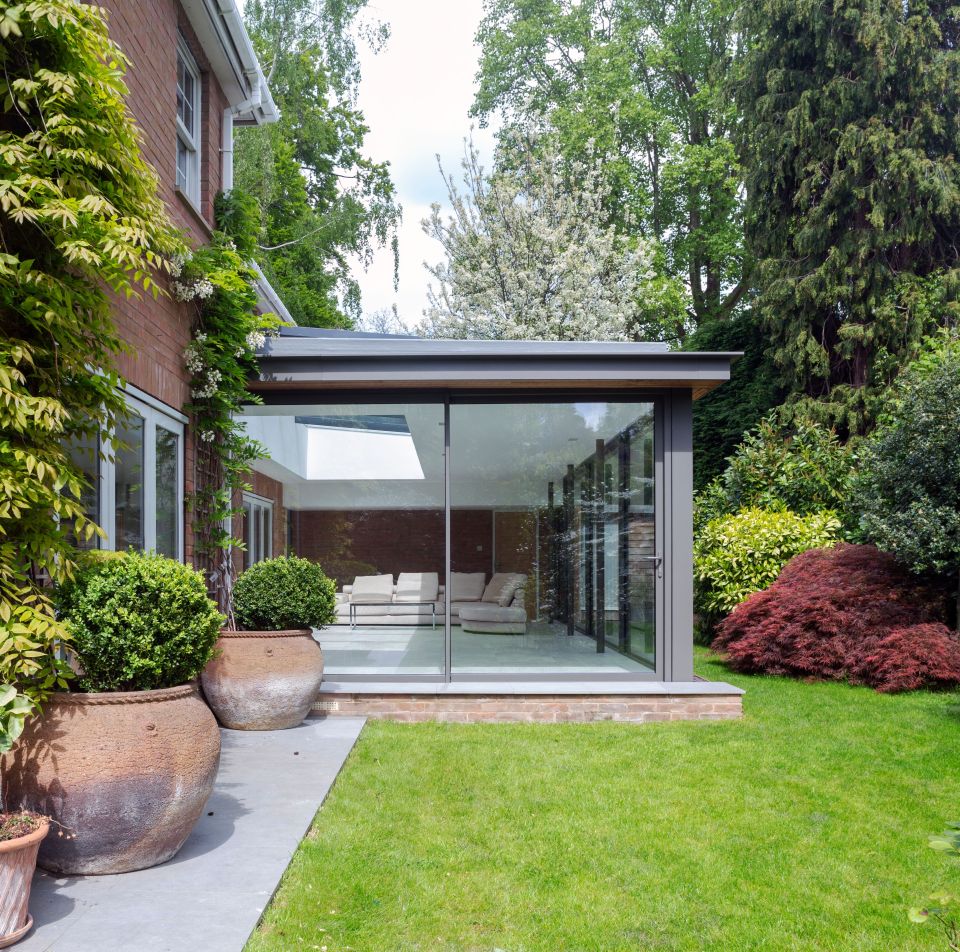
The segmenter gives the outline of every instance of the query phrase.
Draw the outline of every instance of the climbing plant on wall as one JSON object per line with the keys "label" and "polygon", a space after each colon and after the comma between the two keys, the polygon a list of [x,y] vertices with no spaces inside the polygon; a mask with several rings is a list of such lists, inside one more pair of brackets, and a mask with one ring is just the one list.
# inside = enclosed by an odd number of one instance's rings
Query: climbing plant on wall
{"label": "climbing plant on wall", "polygon": [[0,0],[0,363],[0,748],[13,742],[24,720],[52,689],[64,686],[69,672],[55,650],[69,635],[55,616],[44,583],[71,577],[76,540],[91,539],[98,531],[80,503],[85,481],[66,448],[109,430],[123,407],[113,363],[122,346],[112,320],[108,291],[123,296],[161,293],[153,274],[182,247],[157,195],[157,176],[141,157],[137,130],[125,105],[125,56],[110,40],[100,9],[68,0],[36,0],[14,4]]}
{"label": "climbing plant on wall", "polygon": [[255,200],[237,190],[217,196],[215,209],[218,226],[209,244],[174,260],[171,287],[175,299],[195,304],[194,333],[183,357],[191,377],[191,398],[187,408],[196,436],[196,480],[190,503],[193,512],[194,562],[206,572],[210,592],[232,625],[233,552],[242,542],[233,536],[233,519],[242,512],[237,505],[241,491],[251,488],[247,482],[253,462],[266,454],[260,444],[249,438],[238,416],[244,405],[257,401],[248,391],[245,383],[256,368],[256,352],[279,322],[275,315],[257,313],[256,274],[251,263],[259,225],[259,209]]}

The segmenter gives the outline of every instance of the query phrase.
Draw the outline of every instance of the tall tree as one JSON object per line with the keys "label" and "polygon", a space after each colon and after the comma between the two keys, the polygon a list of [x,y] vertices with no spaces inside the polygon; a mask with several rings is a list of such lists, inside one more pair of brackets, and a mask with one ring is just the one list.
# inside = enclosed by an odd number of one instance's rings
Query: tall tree
{"label": "tall tree", "polygon": [[391,244],[396,259],[396,229],[401,216],[387,164],[368,158],[363,147],[367,128],[355,101],[360,76],[354,32],[375,44],[386,41],[386,27],[361,21],[366,0],[248,0],[245,14],[247,26],[268,75],[268,81],[282,118],[269,127],[238,129],[235,168],[236,185],[259,199],[263,210],[263,234],[256,258],[298,323],[317,326],[348,326],[360,313],[360,290],[351,272],[351,259],[368,264],[377,248]]}
{"label": "tall tree", "polygon": [[761,308],[776,360],[806,410],[855,433],[869,421],[873,395],[891,380],[934,324],[956,320],[960,251],[957,239],[960,222],[960,60],[957,7],[934,0],[761,0],[744,6],[744,29],[749,48],[738,87],[747,175],[749,243],[757,259]]}
{"label": "tall tree", "polygon": [[428,269],[438,284],[428,290],[429,305],[421,331],[431,336],[466,338],[573,340],[628,340],[640,337],[659,339],[664,335],[662,312],[665,290],[654,274],[652,243],[618,235],[603,213],[609,190],[599,164],[574,163],[566,169],[550,143],[538,144],[517,168],[486,175],[471,144],[463,162],[465,190],[462,194],[450,177],[443,174],[453,214],[445,221],[437,203],[423,229],[443,245],[447,260]]}
{"label": "tall tree", "polygon": [[726,318],[739,307],[749,287],[749,262],[743,247],[741,174],[732,137],[737,117],[726,86],[737,48],[733,0],[486,0],[486,14],[477,33],[482,53],[473,113],[483,121],[499,112],[509,132],[543,123],[556,133],[564,157],[581,160],[596,152],[604,158],[604,174],[610,189],[604,210],[619,231],[655,239],[660,250],[658,269],[676,283],[684,307],[675,316],[674,336],[681,339],[690,327],[709,320]]}

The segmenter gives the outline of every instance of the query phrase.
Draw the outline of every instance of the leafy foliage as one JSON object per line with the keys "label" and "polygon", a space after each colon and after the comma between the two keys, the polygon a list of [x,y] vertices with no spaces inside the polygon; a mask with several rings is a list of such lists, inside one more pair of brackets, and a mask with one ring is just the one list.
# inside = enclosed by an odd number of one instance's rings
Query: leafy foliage
{"label": "leafy foliage", "polygon": [[184,685],[198,675],[211,656],[224,619],[208,596],[202,573],[164,556],[131,552],[120,557],[91,559],[79,570],[75,580],[62,586],[58,595],[60,613],[73,636],[73,648],[82,671],[78,681],[83,690],[92,692],[149,690]]}
{"label": "leafy foliage", "polygon": [[[909,913],[910,920],[920,925],[933,920],[941,926],[947,942],[947,947],[954,952],[960,948],[960,922],[955,916],[955,910],[960,904],[960,898],[946,891],[941,891],[930,896],[926,906],[912,908]],[[929,847],[953,857],[960,857],[960,823],[950,823],[942,834],[930,837]]]}
{"label": "leafy foliage", "polygon": [[261,61],[268,65],[268,82],[282,117],[278,123],[236,130],[236,185],[259,200],[264,215],[255,258],[297,322],[307,326],[349,326],[360,313],[360,288],[350,272],[351,257],[369,264],[376,249],[389,244],[397,257],[396,232],[401,215],[387,163],[374,162],[363,150],[367,126],[354,101],[360,76],[353,36],[359,33],[375,47],[386,41],[387,29],[360,19],[366,0],[249,0],[245,6],[245,21]]}
{"label": "leafy foliage", "polygon": [[960,398],[960,340],[951,336],[940,340],[925,357],[901,376],[885,404],[881,424],[859,449],[858,474],[853,486],[852,507],[859,515],[860,530],[866,539],[892,554],[916,572],[930,571],[958,573],[960,567]]}
{"label": "leafy foliage", "polygon": [[[126,298],[141,292],[160,293],[151,273],[182,246],[157,195],[157,176],[140,156],[138,131],[126,108],[123,74],[128,60],[109,39],[100,8],[67,0],[35,0],[16,4],[0,1],[0,369],[0,684],[14,687],[35,711],[49,691],[66,686],[69,670],[56,651],[70,636],[55,614],[42,580],[65,581],[74,573],[73,540],[88,540],[99,530],[86,518],[80,499],[85,483],[65,447],[110,428],[123,407],[112,362],[121,347],[111,318],[109,291]],[[25,712],[20,701],[9,700],[0,712],[0,733],[8,743]]]}
{"label": "leafy foliage", "polygon": [[789,428],[777,424],[775,415],[769,415],[748,433],[729,460],[727,469],[698,498],[697,525],[702,526],[705,514],[710,517],[749,508],[792,511],[802,516],[826,510],[844,512],[847,504],[848,486],[853,460],[850,449],[840,442],[834,431],[802,418]]}
{"label": "leafy foliage", "polygon": [[[657,262],[658,273],[676,292],[663,301],[676,305],[663,315],[672,339],[681,339],[689,326],[726,318],[736,311],[749,287],[750,266],[743,246],[741,169],[732,139],[738,116],[726,86],[738,43],[735,16],[739,5],[729,0],[695,0],[680,5],[643,0],[586,0],[487,0],[477,39],[481,47],[480,80],[472,112],[484,121],[497,112],[504,118],[505,136],[536,127],[555,133],[561,154],[567,163],[602,160],[604,224],[613,224],[619,233],[653,240],[664,252]],[[508,148],[498,168],[510,168],[511,160]]]}
{"label": "leafy foliage", "polygon": [[191,400],[187,407],[197,434],[197,476],[190,502],[193,513],[195,560],[205,569],[211,592],[223,612],[229,616],[234,572],[233,549],[243,543],[231,534],[233,518],[243,513],[236,503],[240,492],[251,487],[247,483],[252,463],[266,454],[261,444],[249,438],[239,416],[243,405],[258,401],[245,386],[256,367],[256,352],[279,322],[274,314],[257,314],[256,274],[244,253],[252,249],[256,232],[256,202],[236,190],[216,197],[217,220],[231,231],[215,231],[209,244],[174,261],[173,293],[177,299],[195,303],[195,333],[185,352],[185,363],[191,375]]}
{"label": "leafy foliage", "polygon": [[800,515],[787,511],[768,511],[749,509],[736,514],[715,519],[708,524],[695,541],[694,558],[698,611],[708,619],[729,613],[750,595],[769,586],[792,557],[809,549],[831,545],[839,538],[840,522],[831,511]]}
{"label": "leafy foliage", "polygon": [[714,647],[724,651],[728,662],[737,671],[833,680],[868,685],[885,692],[960,685],[960,638],[942,624],[945,599],[943,590],[910,574],[889,555],[872,547],[842,543],[832,549],[814,549],[793,557],[770,588],[752,595],[719,624]]}
{"label": "leafy foliage", "polygon": [[862,430],[872,414],[872,397],[891,381],[937,323],[956,321],[960,253],[955,238],[960,216],[960,23],[955,5],[842,0],[826,5],[814,0],[762,0],[744,5],[742,25],[747,49],[737,89],[742,118],[746,177],[748,242],[757,262],[759,302],[777,362],[804,410],[854,433]]}
{"label": "leafy foliage", "polygon": [[238,577],[234,591],[234,610],[238,624],[244,629],[264,631],[322,627],[335,621],[335,583],[324,574],[319,565],[306,559],[295,557],[278,557],[255,563]]}
{"label": "leafy foliage", "polygon": [[423,229],[442,244],[448,260],[428,269],[439,285],[428,290],[429,305],[421,332],[429,336],[481,339],[628,340],[638,337],[661,338],[664,333],[660,306],[664,290],[655,279],[653,267],[654,250],[648,242],[620,239],[612,226],[604,224],[603,205],[608,188],[602,180],[599,163],[576,163],[565,172],[555,152],[529,152],[520,168],[486,177],[471,144],[463,164],[466,193],[462,195],[449,177],[444,176],[454,214],[445,222],[437,204]]}
{"label": "leafy foliage", "polygon": [[726,320],[700,324],[684,341],[684,349],[699,351],[742,351],[744,355],[733,363],[729,381],[694,402],[693,436],[694,456],[694,486],[697,491],[703,491],[710,482],[725,470],[727,458],[734,453],[746,431],[757,425],[767,412],[781,403],[785,395],[779,380],[779,373],[767,353],[767,343],[757,315],[750,310]]}

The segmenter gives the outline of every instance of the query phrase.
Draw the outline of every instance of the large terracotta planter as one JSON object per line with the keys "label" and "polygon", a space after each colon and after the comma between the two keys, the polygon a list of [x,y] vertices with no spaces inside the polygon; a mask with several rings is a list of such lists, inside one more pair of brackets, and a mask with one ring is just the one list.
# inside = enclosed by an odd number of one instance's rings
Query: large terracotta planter
{"label": "large terracotta planter", "polygon": [[26,835],[0,843],[0,948],[5,948],[17,942],[29,932],[33,924],[33,920],[28,910],[32,880],[36,865],[38,850],[49,829],[49,823],[45,822],[37,830]]}
{"label": "large terracotta planter", "polygon": [[269,730],[292,728],[303,722],[316,698],[323,674],[323,654],[309,629],[278,631],[223,631],[217,645],[219,652],[207,665],[202,674],[202,686],[207,699],[221,724],[228,728],[242,730]]}
{"label": "large terracotta planter", "polygon": [[220,736],[215,720],[193,684],[163,690],[85,694],[56,693],[45,703],[43,716],[31,719],[14,748],[0,760],[7,810],[33,810],[54,820],[54,832],[41,844],[38,865],[54,872],[72,874],[118,873],[149,867],[170,859],[181,848],[199,817],[212,790],[219,761]]}

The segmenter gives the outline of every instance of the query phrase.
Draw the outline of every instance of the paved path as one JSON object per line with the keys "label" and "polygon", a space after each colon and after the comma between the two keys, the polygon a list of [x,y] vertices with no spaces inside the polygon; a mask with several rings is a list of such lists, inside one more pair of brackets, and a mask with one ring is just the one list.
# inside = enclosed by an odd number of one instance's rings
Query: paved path
{"label": "paved path", "polygon": [[160,867],[117,876],[57,878],[43,872],[36,875],[30,904],[36,927],[16,948],[23,952],[240,952],[258,922],[294,852],[352,748],[364,723],[360,718],[311,719],[299,728],[273,732],[222,731],[223,747],[217,783],[203,816],[178,856]]}

